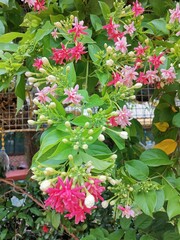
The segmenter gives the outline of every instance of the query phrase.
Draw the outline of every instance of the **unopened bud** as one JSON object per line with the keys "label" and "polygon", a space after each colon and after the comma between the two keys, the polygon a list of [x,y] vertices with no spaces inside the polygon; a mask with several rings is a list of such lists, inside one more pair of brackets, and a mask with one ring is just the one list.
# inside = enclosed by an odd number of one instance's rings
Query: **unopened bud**
{"label": "unopened bud", "polygon": [[138,89],[142,87],[144,85],[141,83],[136,83],[134,86],[135,89]]}
{"label": "unopened bud", "polygon": [[34,104],[37,105],[39,104],[39,102],[37,98],[34,98],[33,101]]}
{"label": "unopened bud", "polygon": [[47,72],[44,68],[40,68],[39,71],[42,73],[47,73]]}
{"label": "unopened bud", "polygon": [[89,135],[92,135],[94,133],[93,129],[90,129],[88,132]]}
{"label": "unopened bud", "polygon": [[99,142],[100,141],[104,141],[105,139],[104,135],[102,134],[101,133],[98,137]]}
{"label": "unopened bud", "polygon": [[46,77],[46,80],[51,83],[56,81],[56,77],[52,75],[50,75]]}
{"label": "unopened bud", "polygon": [[112,59],[110,59],[106,61],[106,65],[110,67],[113,66],[114,62]]}
{"label": "unopened bud", "polygon": [[103,201],[101,204],[102,208],[106,209],[108,207],[109,203],[108,201]]}
{"label": "unopened bud", "polygon": [[48,125],[52,125],[53,124],[53,120],[49,119],[47,122]]}
{"label": "unopened bud", "polygon": [[49,105],[49,108],[53,109],[56,108],[56,103],[55,102],[51,102]]}
{"label": "unopened bud", "polygon": [[45,168],[44,173],[46,176],[51,175],[57,172],[56,171],[56,170],[50,167],[46,167],[48,168]]}
{"label": "unopened bud", "polygon": [[26,72],[25,75],[26,77],[30,77],[34,74],[31,72]]}
{"label": "unopened bud", "polygon": [[119,131],[119,136],[123,139],[128,139],[128,133],[125,131],[121,131],[120,133]]}
{"label": "unopened bud", "polygon": [[71,127],[71,125],[69,121],[66,121],[65,124],[66,127]]}
{"label": "unopened bud", "polygon": [[73,155],[69,154],[68,157],[68,158],[70,161],[73,160]]}
{"label": "unopened bud", "polygon": [[43,63],[44,67],[45,66],[49,65],[49,61],[46,57],[42,57],[42,59],[41,59]]}
{"label": "unopened bud", "polygon": [[88,149],[88,145],[87,144],[83,144],[82,147],[84,150]]}
{"label": "unopened bud", "polygon": [[41,182],[40,186],[40,190],[44,192],[46,192],[46,190],[50,188],[51,186],[52,188],[51,182],[49,180],[45,180]]}
{"label": "unopened bud", "polygon": [[111,48],[113,47],[109,46],[106,48],[107,53],[111,53],[113,49]]}
{"label": "unopened bud", "polygon": [[28,120],[28,124],[31,125],[35,125],[37,123],[33,120]]}
{"label": "unopened bud", "polygon": [[67,143],[69,141],[65,138],[63,139],[62,140],[63,143]]}
{"label": "unopened bud", "polygon": [[84,203],[87,208],[92,208],[93,207],[95,203],[95,199],[93,195],[92,194],[88,194],[85,199]]}

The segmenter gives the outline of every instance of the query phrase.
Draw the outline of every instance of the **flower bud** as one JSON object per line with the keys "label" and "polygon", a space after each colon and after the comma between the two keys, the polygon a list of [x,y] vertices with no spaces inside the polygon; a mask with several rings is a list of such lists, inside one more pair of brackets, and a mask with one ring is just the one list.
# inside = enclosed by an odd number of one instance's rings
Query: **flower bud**
{"label": "flower bud", "polygon": [[66,69],[67,72],[71,71],[70,70],[70,66],[67,66]]}
{"label": "flower bud", "polygon": [[37,81],[35,84],[34,82],[34,87],[39,87],[40,85],[39,81],[38,83]]}
{"label": "flower bud", "polygon": [[52,75],[50,75],[46,77],[46,80],[51,83],[56,81],[56,77]]}
{"label": "flower bud", "polygon": [[53,109],[56,108],[56,103],[55,102],[51,102],[49,105],[49,108]]}
{"label": "flower bud", "polygon": [[93,137],[91,136],[87,139],[91,141],[93,140]]}
{"label": "flower bud", "polygon": [[86,122],[84,126],[86,128],[88,128],[90,124],[89,122]]}
{"label": "flower bud", "polygon": [[43,63],[44,67],[45,66],[49,65],[49,61],[46,57],[42,57],[42,59],[41,59]]}
{"label": "flower bud", "polygon": [[60,22],[56,22],[54,23],[55,27],[60,28],[62,27],[62,24]]}
{"label": "flower bud", "polygon": [[73,148],[74,150],[78,150],[79,148],[79,146],[78,145],[74,145]]}
{"label": "flower bud", "polygon": [[138,89],[142,87],[144,85],[141,83],[136,83],[134,86],[135,89]]}
{"label": "flower bud", "polygon": [[45,168],[44,173],[46,176],[51,175],[57,172],[56,171],[56,170],[50,167],[46,167],[48,168]]}
{"label": "flower bud", "polygon": [[108,178],[104,175],[101,175],[98,177],[100,181],[105,182],[107,179]]}
{"label": "flower bud", "polygon": [[68,157],[68,158],[70,161],[73,160],[73,155],[69,154]]}
{"label": "flower bud", "polygon": [[132,51],[131,51],[127,54],[131,57],[134,57],[135,55],[136,54]]}
{"label": "flower bud", "polygon": [[39,104],[39,102],[37,98],[34,98],[33,101],[34,104],[37,105]]}
{"label": "flower bud", "polygon": [[26,77],[30,77],[34,74],[32,72],[28,72],[28,70],[25,74]]}
{"label": "flower bud", "polygon": [[120,133],[119,131],[119,136],[123,139],[128,139],[128,133],[125,131],[121,131]]}
{"label": "flower bud", "polygon": [[101,204],[102,208],[106,209],[108,207],[109,203],[108,201],[103,201]]}
{"label": "flower bud", "polygon": [[115,205],[116,201],[114,200],[113,199],[110,203],[111,206]]}
{"label": "flower bud", "polygon": [[99,142],[100,141],[104,141],[105,139],[104,135],[102,134],[101,133],[98,137]]}
{"label": "flower bud", "polygon": [[106,61],[106,65],[110,67],[113,66],[114,62],[112,59],[110,59]]}
{"label": "flower bud", "polygon": [[87,144],[83,144],[82,147],[84,150],[88,149],[88,145]]}
{"label": "flower bud", "polygon": [[94,133],[93,129],[90,129],[88,132],[89,135],[92,135]]}
{"label": "flower bud", "polygon": [[40,190],[44,192],[46,192],[46,190],[50,188],[51,186],[52,188],[51,182],[49,180],[45,180],[41,182],[40,186]]}
{"label": "flower bud", "polygon": [[28,80],[30,83],[33,83],[37,81],[37,79],[33,77],[29,77]]}
{"label": "flower bud", "polygon": [[53,124],[53,120],[49,119],[47,122],[48,125],[52,125]]}
{"label": "flower bud", "polygon": [[71,127],[71,125],[69,121],[66,121],[65,124],[66,127]]}
{"label": "flower bud", "polygon": [[116,160],[117,159],[117,155],[115,154],[114,153],[111,157],[112,160]]}
{"label": "flower bud", "polygon": [[94,196],[88,193],[85,199],[84,203],[87,208],[92,208],[95,204],[95,200]]}
{"label": "flower bud", "polygon": [[69,141],[65,138],[63,139],[62,140],[63,143],[67,143]]}
{"label": "flower bud", "polygon": [[40,115],[39,119],[42,121],[45,121],[46,119],[47,118],[43,115]]}
{"label": "flower bud", "polygon": [[44,68],[40,68],[39,71],[42,73],[47,73],[47,72]]}
{"label": "flower bud", "polygon": [[33,120],[28,120],[28,124],[31,125],[35,125],[37,123]]}
{"label": "flower bud", "polygon": [[106,49],[107,53],[111,53],[113,49],[111,46],[108,46]]}

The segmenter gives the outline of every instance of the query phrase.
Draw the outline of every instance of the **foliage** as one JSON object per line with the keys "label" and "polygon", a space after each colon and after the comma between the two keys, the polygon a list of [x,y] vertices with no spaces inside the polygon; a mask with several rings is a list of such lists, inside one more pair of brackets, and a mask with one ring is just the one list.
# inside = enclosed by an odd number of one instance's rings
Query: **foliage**
{"label": "foliage", "polygon": [[[37,181],[43,194],[46,213],[39,212],[37,216],[34,205],[28,200],[19,210],[19,214],[14,215],[12,203],[8,202],[8,209],[3,199],[2,206],[2,211],[13,212],[12,216],[1,218],[6,224],[2,231],[4,239],[8,239],[6,229],[9,223],[9,219],[22,219],[24,227],[20,228],[19,223],[16,229],[18,234],[24,234],[25,224],[39,237],[43,237],[39,231],[40,224],[52,225],[51,232],[56,240],[63,234],[61,227],[75,239],[132,239],[179,239],[179,208],[179,131],[180,113],[177,104],[180,94],[179,78],[180,74],[179,61],[179,31],[180,14],[179,5],[170,0],[165,0],[163,9],[161,1],[150,0],[133,3],[132,1],[98,1],[92,0],[80,1],[76,0],[64,1],[53,1],[25,1],[30,5],[9,1],[0,1],[4,10],[11,2],[11,7],[8,11],[11,15],[11,9],[16,8],[19,15],[27,6],[27,12],[19,26],[19,19],[13,27],[4,15],[2,19],[0,42],[1,51],[0,84],[0,90],[5,90],[10,87],[14,89],[18,97],[18,106],[26,96],[25,91],[35,92],[33,101],[36,107],[35,113],[36,119],[30,119],[28,124],[46,128],[41,137],[40,150],[34,155],[32,168],[33,174],[32,179]],[[152,128],[155,144],[154,148],[148,149],[141,144],[144,137],[142,127],[138,121],[132,118],[128,103],[135,100],[135,96],[139,89],[149,85],[155,88],[152,98],[155,108]],[[34,218],[29,216],[30,212],[35,214]],[[6,34],[3,26],[7,25]],[[178,15],[173,15],[175,10]],[[48,232],[45,239],[49,237]]]}

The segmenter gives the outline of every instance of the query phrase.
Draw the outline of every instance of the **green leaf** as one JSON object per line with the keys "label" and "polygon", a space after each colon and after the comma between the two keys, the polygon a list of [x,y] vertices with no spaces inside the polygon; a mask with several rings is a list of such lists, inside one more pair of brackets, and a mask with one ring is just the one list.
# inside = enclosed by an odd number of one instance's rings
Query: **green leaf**
{"label": "green leaf", "polygon": [[142,161],[149,166],[154,167],[160,166],[163,165],[171,165],[172,163],[169,159],[166,153],[163,151],[159,149],[151,149],[144,151],[140,156],[140,160]]}
{"label": "green leaf", "polygon": [[169,34],[169,30],[166,28],[166,24],[167,24],[165,20],[162,18],[158,19],[156,19],[152,20],[149,24],[151,24],[155,27],[155,31],[154,33],[158,36],[164,35],[168,35]]}
{"label": "green leaf", "polygon": [[163,235],[163,240],[179,240],[180,236],[178,233],[172,230],[168,230],[170,231],[166,231]]}
{"label": "green leaf", "polygon": [[7,6],[9,5],[9,0],[0,0],[0,4],[3,4]]}
{"label": "green leaf", "polygon": [[144,213],[142,214],[137,216],[134,222],[135,226],[135,228],[139,229],[143,229],[143,230],[148,228],[151,224],[153,220],[150,216],[144,214]]}
{"label": "green leaf", "polygon": [[3,229],[1,233],[0,234],[0,239],[3,240],[7,238],[5,238],[7,235],[8,229]]}
{"label": "green leaf", "polygon": [[120,229],[116,230],[117,231],[111,233],[111,235],[110,233],[108,237],[109,239],[110,240],[121,240],[124,234],[124,230],[123,229]]}
{"label": "green leaf", "polygon": [[155,240],[155,238],[149,235],[144,235],[139,239],[142,240]]}
{"label": "green leaf", "polygon": [[104,2],[98,1],[103,15],[104,19],[107,20],[110,14],[110,9],[108,5]]}
{"label": "green leaf", "polygon": [[0,19],[0,35],[4,34],[5,32],[5,28],[3,23]]}
{"label": "green leaf", "polygon": [[96,32],[97,31],[102,29],[102,24],[101,20],[97,15],[91,14],[90,13],[90,17],[92,25]]}
{"label": "green leaf", "polygon": [[73,62],[69,63],[66,65],[70,67],[70,71],[68,72],[67,77],[69,85],[69,86],[73,87],[76,81],[76,72],[74,67],[74,63]]}
{"label": "green leaf", "polygon": [[98,157],[102,155],[102,156],[107,155],[112,155],[112,153],[108,146],[106,146],[108,145],[104,143],[99,141],[96,141],[96,142],[88,146],[90,147],[85,151],[90,155],[93,156],[98,156]]}
{"label": "green leaf", "polygon": [[102,72],[98,70],[97,69],[96,74],[97,76],[102,85],[105,85],[108,81],[110,77],[110,73],[105,71],[103,72]]}
{"label": "green leaf", "polygon": [[90,122],[91,120],[89,117],[82,115],[77,117],[72,121],[72,124],[83,127],[84,126],[86,122]]}
{"label": "green leaf", "polygon": [[155,191],[150,191],[148,192],[144,192],[136,193],[134,196],[134,198],[136,203],[139,207],[145,214],[150,216],[153,217],[152,215],[155,207],[156,206],[156,202],[157,198],[156,193]]}
{"label": "green leaf", "polygon": [[169,199],[167,205],[167,212],[169,219],[171,219],[176,216],[180,215],[180,198],[177,194],[175,197]]}
{"label": "green leaf", "polygon": [[124,230],[128,230],[130,226],[131,222],[131,218],[127,219],[128,218],[121,218],[120,221],[121,228]]}
{"label": "green leaf", "polygon": [[95,44],[88,44],[88,51],[91,58],[93,62],[95,62],[99,59],[96,57],[96,55],[100,50],[99,46]]}
{"label": "green leaf", "polygon": [[125,232],[124,239],[125,240],[136,240],[136,233],[135,229],[129,229]]}
{"label": "green leaf", "polygon": [[55,102],[56,106],[56,109],[59,114],[63,116],[67,115],[66,114],[66,112],[63,106],[60,101],[59,101],[54,97],[52,95],[50,96],[53,102]]}
{"label": "green leaf", "polygon": [[49,22],[51,21],[47,21],[43,26],[42,28],[38,30],[35,36],[35,39],[36,43],[43,39],[44,37],[50,33],[51,33],[54,28],[54,26]]}
{"label": "green leaf", "polygon": [[173,125],[179,128],[180,128],[180,112],[175,115],[174,116],[172,120]]}
{"label": "green leaf", "polygon": [[0,43],[8,43],[12,41],[17,38],[22,38],[24,35],[24,33],[14,32],[10,32],[12,33],[7,33],[0,36]]}
{"label": "green leaf", "polygon": [[142,162],[138,160],[129,160],[131,161],[126,161],[125,163],[125,167],[128,172],[130,175],[138,180],[143,180],[147,179],[147,178],[149,174],[149,169],[146,164],[145,164]]}
{"label": "green leaf", "polygon": [[114,142],[120,150],[123,150],[125,147],[125,140],[123,139],[117,134],[107,129],[105,130],[107,131],[105,131]]}
{"label": "green leaf", "polygon": [[97,94],[93,94],[89,99],[89,101],[86,105],[86,108],[91,108],[100,106],[104,104],[104,100],[103,102],[102,98],[100,98]]}
{"label": "green leaf", "polygon": [[163,207],[165,199],[164,191],[162,190],[158,190],[157,192],[156,190],[157,199],[157,203],[155,209],[157,211],[161,210],[162,206]]}
{"label": "green leaf", "polygon": [[[25,79],[24,75],[22,75],[18,74],[16,79],[16,83],[15,92],[16,96],[17,96],[23,100],[25,100]],[[19,110],[18,108],[17,112]]]}
{"label": "green leaf", "polygon": [[60,215],[59,213],[55,213],[53,210],[52,215],[52,219],[51,217],[52,222],[52,226],[56,229],[58,229],[58,228],[60,224],[60,218],[61,220]]}

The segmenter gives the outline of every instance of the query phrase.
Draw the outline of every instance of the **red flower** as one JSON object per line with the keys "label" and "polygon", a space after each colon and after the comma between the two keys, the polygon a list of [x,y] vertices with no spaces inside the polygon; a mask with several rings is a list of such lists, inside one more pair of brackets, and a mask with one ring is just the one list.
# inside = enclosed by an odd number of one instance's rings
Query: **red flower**
{"label": "red flower", "polygon": [[117,30],[119,29],[117,29],[119,26],[120,25],[113,23],[112,17],[111,16],[110,20],[109,24],[108,24],[104,26],[103,25],[103,29],[106,29],[107,30],[108,38],[109,39],[113,39],[115,42],[119,39],[117,38],[122,38],[124,35],[124,33]]}
{"label": "red flower", "polygon": [[49,227],[45,224],[44,226],[43,224],[42,230],[44,233],[48,233],[49,231]]}
{"label": "red flower", "polygon": [[85,48],[81,42],[77,42],[79,43],[74,47],[70,49],[70,53],[71,55],[70,59],[74,59],[73,58],[77,61],[76,62],[81,59],[81,55],[86,53]]}
{"label": "red flower", "polygon": [[45,5],[45,0],[36,0],[34,4],[34,10],[37,11],[41,11],[45,9],[46,9],[44,5]]}
{"label": "red flower", "polygon": [[145,55],[145,51],[150,47],[148,46],[143,47],[139,42],[138,47],[134,48],[135,52],[136,52],[136,56],[144,56]]}
{"label": "red flower", "polygon": [[164,54],[165,53],[161,53],[158,57],[157,55],[150,56],[148,62],[149,62],[153,65],[155,70],[158,68],[159,68],[159,67],[163,62],[162,63],[161,58]]}
{"label": "red flower", "polygon": [[89,178],[90,182],[86,182],[85,185],[85,186],[89,193],[93,195],[95,199],[95,203],[96,202],[99,200],[103,201],[104,200],[102,196],[101,195],[102,193],[105,189],[106,188],[100,185],[101,183],[102,182],[98,179],[90,178],[90,180]]}
{"label": "red flower", "polygon": [[42,69],[43,63],[42,59],[38,58],[34,60],[34,62],[33,66],[37,68],[35,69],[38,69],[38,71],[41,67]]}
{"label": "red flower", "polygon": [[116,85],[118,82],[123,83],[123,80],[119,73],[115,72],[117,73],[113,73],[112,77],[114,78],[109,82],[108,81],[107,86],[111,86],[112,85],[116,86]]}
{"label": "red flower", "polygon": [[70,59],[70,49],[66,48],[66,46],[65,45],[61,43],[62,48],[61,49],[57,49],[53,48],[52,50],[53,54],[52,59],[58,64],[62,64],[66,63],[63,61],[69,61]]}

